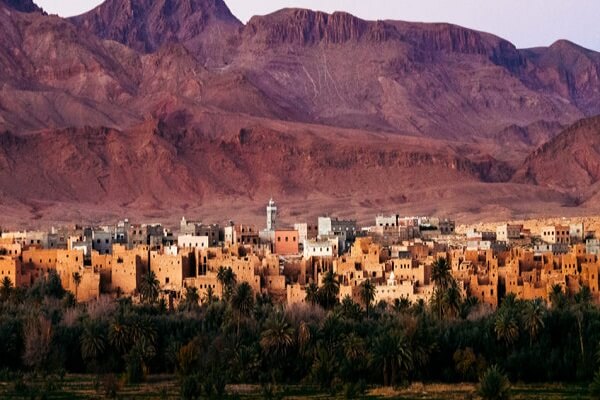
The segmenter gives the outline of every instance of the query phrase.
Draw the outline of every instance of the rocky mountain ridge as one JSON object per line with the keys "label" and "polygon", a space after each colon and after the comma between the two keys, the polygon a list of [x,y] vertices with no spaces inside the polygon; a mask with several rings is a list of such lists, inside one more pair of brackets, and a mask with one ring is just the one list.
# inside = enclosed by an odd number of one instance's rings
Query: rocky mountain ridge
{"label": "rocky mountain ridge", "polygon": [[493,35],[447,24],[425,24],[394,21],[366,21],[345,13],[330,14],[290,8],[240,24],[222,0],[109,0],[88,13],[69,19],[46,15],[30,1],[1,0],[0,5],[0,130],[0,209],[13,209],[17,218],[68,219],[106,203],[104,218],[125,209],[142,216],[170,214],[167,203],[179,211],[198,210],[226,213],[220,206],[230,198],[251,216],[264,199],[274,194],[299,216],[306,212],[301,205],[312,204],[309,212],[317,214],[345,200],[360,215],[403,210],[432,213],[525,216],[550,210],[586,212],[588,192],[579,189],[596,181],[576,180],[577,189],[550,181],[541,173],[523,173],[538,162],[528,155],[573,122],[600,113],[600,55],[563,40],[545,48],[522,50]]}

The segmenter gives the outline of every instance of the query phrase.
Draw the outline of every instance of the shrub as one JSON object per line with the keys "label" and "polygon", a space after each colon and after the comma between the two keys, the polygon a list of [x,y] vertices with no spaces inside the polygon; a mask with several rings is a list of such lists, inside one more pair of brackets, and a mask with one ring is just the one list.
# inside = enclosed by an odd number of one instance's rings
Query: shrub
{"label": "shrub", "polygon": [[103,390],[106,397],[112,399],[117,398],[117,394],[120,389],[120,382],[118,378],[117,378],[115,374],[107,374],[102,381]]}
{"label": "shrub", "polygon": [[199,398],[201,394],[201,387],[198,382],[198,377],[193,375],[191,376],[187,376],[182,379],[181,386],[181,398],[185,400],[193,400]]}
{"label": "shrub", "polygon": [[480,379],[477,393],[485,400],[506,400],[510,399],[510,382],[506,376],[498,367],[494,365],[489,368],[482,376]]}
{"label": "shrub", "polygon": [[360,380],[359,381],[345,384],[343,390],[343,394],[345,399],[353,399],[360,398],[364,397],[366,390],[366,385],[364,381]]}
{"label": "shrub", "polygon": [[600,399],[600,370],[595,373],[595,374],[593,379],[589,387],[590,397],[593,399]]}

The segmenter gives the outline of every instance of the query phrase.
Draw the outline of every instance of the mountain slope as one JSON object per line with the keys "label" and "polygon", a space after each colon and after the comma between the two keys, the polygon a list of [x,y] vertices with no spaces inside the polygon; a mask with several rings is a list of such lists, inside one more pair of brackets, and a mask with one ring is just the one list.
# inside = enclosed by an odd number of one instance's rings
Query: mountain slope
{"label": "mountain slope", "polygon": [[591,187],[600,181],[600,116],[580,121],[570,127],[534,152],[516,173],[513,179],[516,182],[531,183],[542,186],[572,192],[583,198],[587,196]]}
{"label": "mountain slope", "polygon": [[182,43],[205,65],[221,65],[230,59],[229,48],[241,24],[233,15],[222,0],[108,0],[90,12],[70,19],[73,23],[96,34],[100,38],[114,40],[141,52],[154,52],[164,45],[171,43]]}
{"label": "mountain slope", "polygon": [[[0,209],[13,208],[15,217],[51,220],[82,218],[88,214],[102,219],[126,212],[145,217],[165,216],[177,211],[210,209],[212,215],[228,215],[229,201],[234,201],[240,216],[253,215],[271,194],[284,202],[295,215],[316,214],[340,208],[366,216],[376,212],[441,213],[477,216],[519,216],[581,204],[588,194],[581,186],[593,184],[594,154],[578,147],[591,167],[570,172],[556,180],[547,171],[563,168],[561,163],[537,168],[534,155],[527,161],[537,173],[522,173],[524,157],[568,124],[600,111],[599,55],[563,41],[547,48],[521,50],[497,36],[452,25],[362,20],[346,13],[329,14],[290,8],[265,16],[256,16],[243,27],[220,0],[109,0],[87,14],[67,20],[32,9],[28,1],[0,1],[0,133]],[[572,187],[564,185],[571,173],[577,177]]]}
{"label": "mountain slope", "polygon": [[539,121],[570,123],[586,115],[571,100],[532,87],[526,79],[528,61],[513,45],[495,36],[445,24],[422,24],[388,21],[365,21],[344,13],[328,14],[298,9],[286,9],[267,16],[253,17],[244,29],[238,55],[232,64],[232,68],[239,68],[260,89],[288,109],[299,109],[303,112],[297,119],[329,125],[383,130],[415,135],[462,140],[492,136],[501,129],[511,124],[526,125]]}

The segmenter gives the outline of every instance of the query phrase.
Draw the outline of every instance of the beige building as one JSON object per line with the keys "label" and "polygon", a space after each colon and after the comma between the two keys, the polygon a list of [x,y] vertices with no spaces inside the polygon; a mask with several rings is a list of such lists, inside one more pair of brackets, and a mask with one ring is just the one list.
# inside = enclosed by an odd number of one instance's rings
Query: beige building
{"label": "beige building", "polygon": [[569,226],[557,225],[552,226],[548,226],[542,227],[540,236],[543,241],[550,244],[570,244],[570,230]]}

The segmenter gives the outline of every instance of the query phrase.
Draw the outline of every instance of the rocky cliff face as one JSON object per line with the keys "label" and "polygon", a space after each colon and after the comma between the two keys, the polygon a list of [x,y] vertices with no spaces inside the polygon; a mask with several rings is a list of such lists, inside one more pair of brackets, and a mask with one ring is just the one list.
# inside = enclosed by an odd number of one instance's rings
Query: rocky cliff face
{"label": "rocky cliff face", "polygon": [[78,26],[92,32],[101,38],[114,40],[141,52],[154,52],[165,44],[182,43],[200,59],[203,64],[221,64],[228,59],[227,49],[234,40],[241,23],[231,13],[225,3],[221,0],[108,0],[95,9],[85,14],[72,18],[71,21]]}
{"label": "rocky cliff face", "polygon": [[330,14],[303,9],[285,9],[275,13],[260,17],[254,17],[250,20],[245,28],[245,36],[257,40],[269,45],[294,44],[299,45],[312,45],[323,42],[333,44],[339,44],[352,41],[385,39],[385,35],[380,37],[375,33],[385,24],[370,23],[346,13],[338,12]]}

